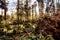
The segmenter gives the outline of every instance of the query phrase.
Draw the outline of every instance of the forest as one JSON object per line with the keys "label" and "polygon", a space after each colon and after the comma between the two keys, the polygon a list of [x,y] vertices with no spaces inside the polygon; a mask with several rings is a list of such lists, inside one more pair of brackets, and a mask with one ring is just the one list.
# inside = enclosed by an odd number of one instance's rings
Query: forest
{"label": "forest", "polygon": [[0,0],[0,40],[60,40],[60,0]]}

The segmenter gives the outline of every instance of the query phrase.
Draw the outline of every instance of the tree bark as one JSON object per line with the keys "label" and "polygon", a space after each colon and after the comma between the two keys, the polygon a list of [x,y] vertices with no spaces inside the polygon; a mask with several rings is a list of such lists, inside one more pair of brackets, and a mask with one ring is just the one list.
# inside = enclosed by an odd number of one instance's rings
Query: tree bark
{"label": "tree bark", "polygon": [[5,7],[4,10],[4,18],[6,21],[6,10],[7,12],[6,4],[6,0],[4,0],[5,5],[3,6]]}

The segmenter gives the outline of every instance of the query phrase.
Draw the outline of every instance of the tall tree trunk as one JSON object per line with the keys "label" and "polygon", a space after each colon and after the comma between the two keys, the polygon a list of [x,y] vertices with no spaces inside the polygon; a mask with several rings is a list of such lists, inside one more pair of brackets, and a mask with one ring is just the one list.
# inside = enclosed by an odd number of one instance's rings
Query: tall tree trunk
{"label": "tall tree trunk", "polygon": [[5,5],[4,6],[5,10],[4,8],[4,18],[6,21],[6,10],[7,12],[6,4],[6,0],[4,0]]}
{"label": "tall tree trunk", "polygon": [[52,5],[53,3],[52,7],[53,5],[53,16],[55,13],[55,9],[54,0],[52,0]]}
{"label": "tall tree trunk", "polygon": [[25,8],[26,16],[27,21],[28,19],[28,12],[29,14],[28,10],[29,12],[28,1],[30,0],[26,0]]}
{"label": "tall tree trunk", "polygon": [[17,20],[19,26],[19,0],[17,0]]}
{"label": "tall tree trunk", "polygon": [[43,6],[44,8],[43,4],[43,0],[37,0],[39,5],[39,9],[40,17],[44,16],[43,15]]}

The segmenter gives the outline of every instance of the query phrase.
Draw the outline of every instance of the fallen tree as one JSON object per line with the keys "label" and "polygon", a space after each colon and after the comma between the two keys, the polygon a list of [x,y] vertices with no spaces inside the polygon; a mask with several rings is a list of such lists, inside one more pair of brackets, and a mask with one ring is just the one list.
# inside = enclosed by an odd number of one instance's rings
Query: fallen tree
{"label": "fallen tree", "polygon": [[41,19],[43,20],[39,19],[37,22],[37,26],[35,30],[35,33],[38,34],[42,33],[45,37],[47,35],[45,34],[51,35],[55,38],[54,39],[58,40],[59,39],[60,40],[60,13],[58,13],[53,16],[45,16]]}

